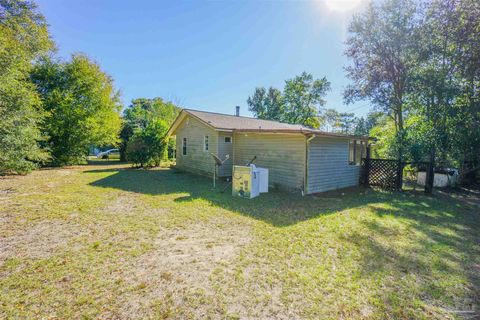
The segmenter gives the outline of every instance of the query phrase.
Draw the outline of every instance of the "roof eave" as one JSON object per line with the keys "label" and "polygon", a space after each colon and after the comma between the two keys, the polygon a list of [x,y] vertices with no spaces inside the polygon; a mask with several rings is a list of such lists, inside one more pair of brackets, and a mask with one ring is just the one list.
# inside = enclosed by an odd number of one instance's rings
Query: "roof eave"
{"label": "roof eave", "polygon": [[292,133],[307,134],[312,132],[309,130],[286,129],[234,129],[233,131],[237,133],[286,133]]}

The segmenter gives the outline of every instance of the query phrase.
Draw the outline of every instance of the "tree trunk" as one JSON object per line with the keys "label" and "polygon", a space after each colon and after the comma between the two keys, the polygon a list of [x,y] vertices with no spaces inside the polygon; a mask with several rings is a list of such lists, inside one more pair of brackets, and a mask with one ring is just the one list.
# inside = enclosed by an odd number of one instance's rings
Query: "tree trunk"
{"label": "tree trunk", "polygon": [[430,195],[433,191],[434,177],[435,157],[435,150],[434,146],[431,150],[430,155],[430,161],[427,170],[426,174],[425,187],[425,193]]}
{"label": "tree trunk", "polygon": [[396,108],[397,128],[397,135],[399,135],[398,144],[398,161],[402,162],[403,158],[403,147],[404,149],[403,133],[404,127],[403,114],[402,109],[403,111],[402,105],[400,105]]}

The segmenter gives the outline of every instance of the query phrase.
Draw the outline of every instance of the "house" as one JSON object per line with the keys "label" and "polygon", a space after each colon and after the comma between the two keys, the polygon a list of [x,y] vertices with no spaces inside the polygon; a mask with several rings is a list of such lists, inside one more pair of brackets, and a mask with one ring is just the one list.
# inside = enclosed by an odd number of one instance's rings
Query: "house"
{"label": "house", "polygon": [[244,165],[256,156],[255,165],[269,169],[269,182],[274,187],[300,191],[305,194],[315,193],[359,185],[360,160],[365,154],[368,137],[325,132],[303,126],[240,116],[238,106],[236,115],[231,115],[187,109],[183,109],[168,131],[169,136],[176,135],[176,168],[195,173],[212,175],[215,167],[211,152],[221,159],[231,156],[218,170],[218,177],[232,176],[232,165]]}

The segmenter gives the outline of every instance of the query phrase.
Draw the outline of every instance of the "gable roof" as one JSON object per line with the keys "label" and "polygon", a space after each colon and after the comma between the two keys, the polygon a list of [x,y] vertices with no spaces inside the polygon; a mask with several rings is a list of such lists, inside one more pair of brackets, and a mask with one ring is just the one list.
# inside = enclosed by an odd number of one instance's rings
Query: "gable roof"
{"label": "gable roof", "polygon": [[309,129],[300,125],[283,123],[275,121],[239,116],[194,110],[184,109],[184,111],[207,123],[213,127],[220,130],[224,129],[227,130],[290,130],[296,131],[307,130]]}
{"label": "gable roof", "polygon": [[368,137],[355,136],[337,133],[325,132],[315,129],[310,128],[297,124],[290,124],[274,121],[248,117],[231,115],[190,109],[183,109],[168,131],[167,135],[170,135],[174,133],[178,126],[187,115],[194,117],[213,129],[218,131],[241,132],[261,132],[294,133],[312,134],[328,136],[345,137],[355,137],[359,139],[368,139]]}

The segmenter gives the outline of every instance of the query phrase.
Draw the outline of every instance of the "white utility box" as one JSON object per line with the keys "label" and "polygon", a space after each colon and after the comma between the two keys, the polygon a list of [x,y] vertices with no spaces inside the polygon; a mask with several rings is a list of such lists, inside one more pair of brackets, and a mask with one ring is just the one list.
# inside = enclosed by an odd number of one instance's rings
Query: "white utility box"
{"label": "white utility box", "polygon": [[232,195],[241,197],[246,198],[252,198],[257,197],[260,193],[264,193],[268,192],[268,186],[269,182],[268,175],[269,174],[268,169],[256,167],[254,164],[247,166],[233,166],[232,185]]}
{"label": "white utility box", "polygon": [[259,173],[259,192],[262,193],[266,193],[268,192],[269,180],[268,176],[269,174],[269,170],[266,168],[262,168],[258,167],[256,168]]}

